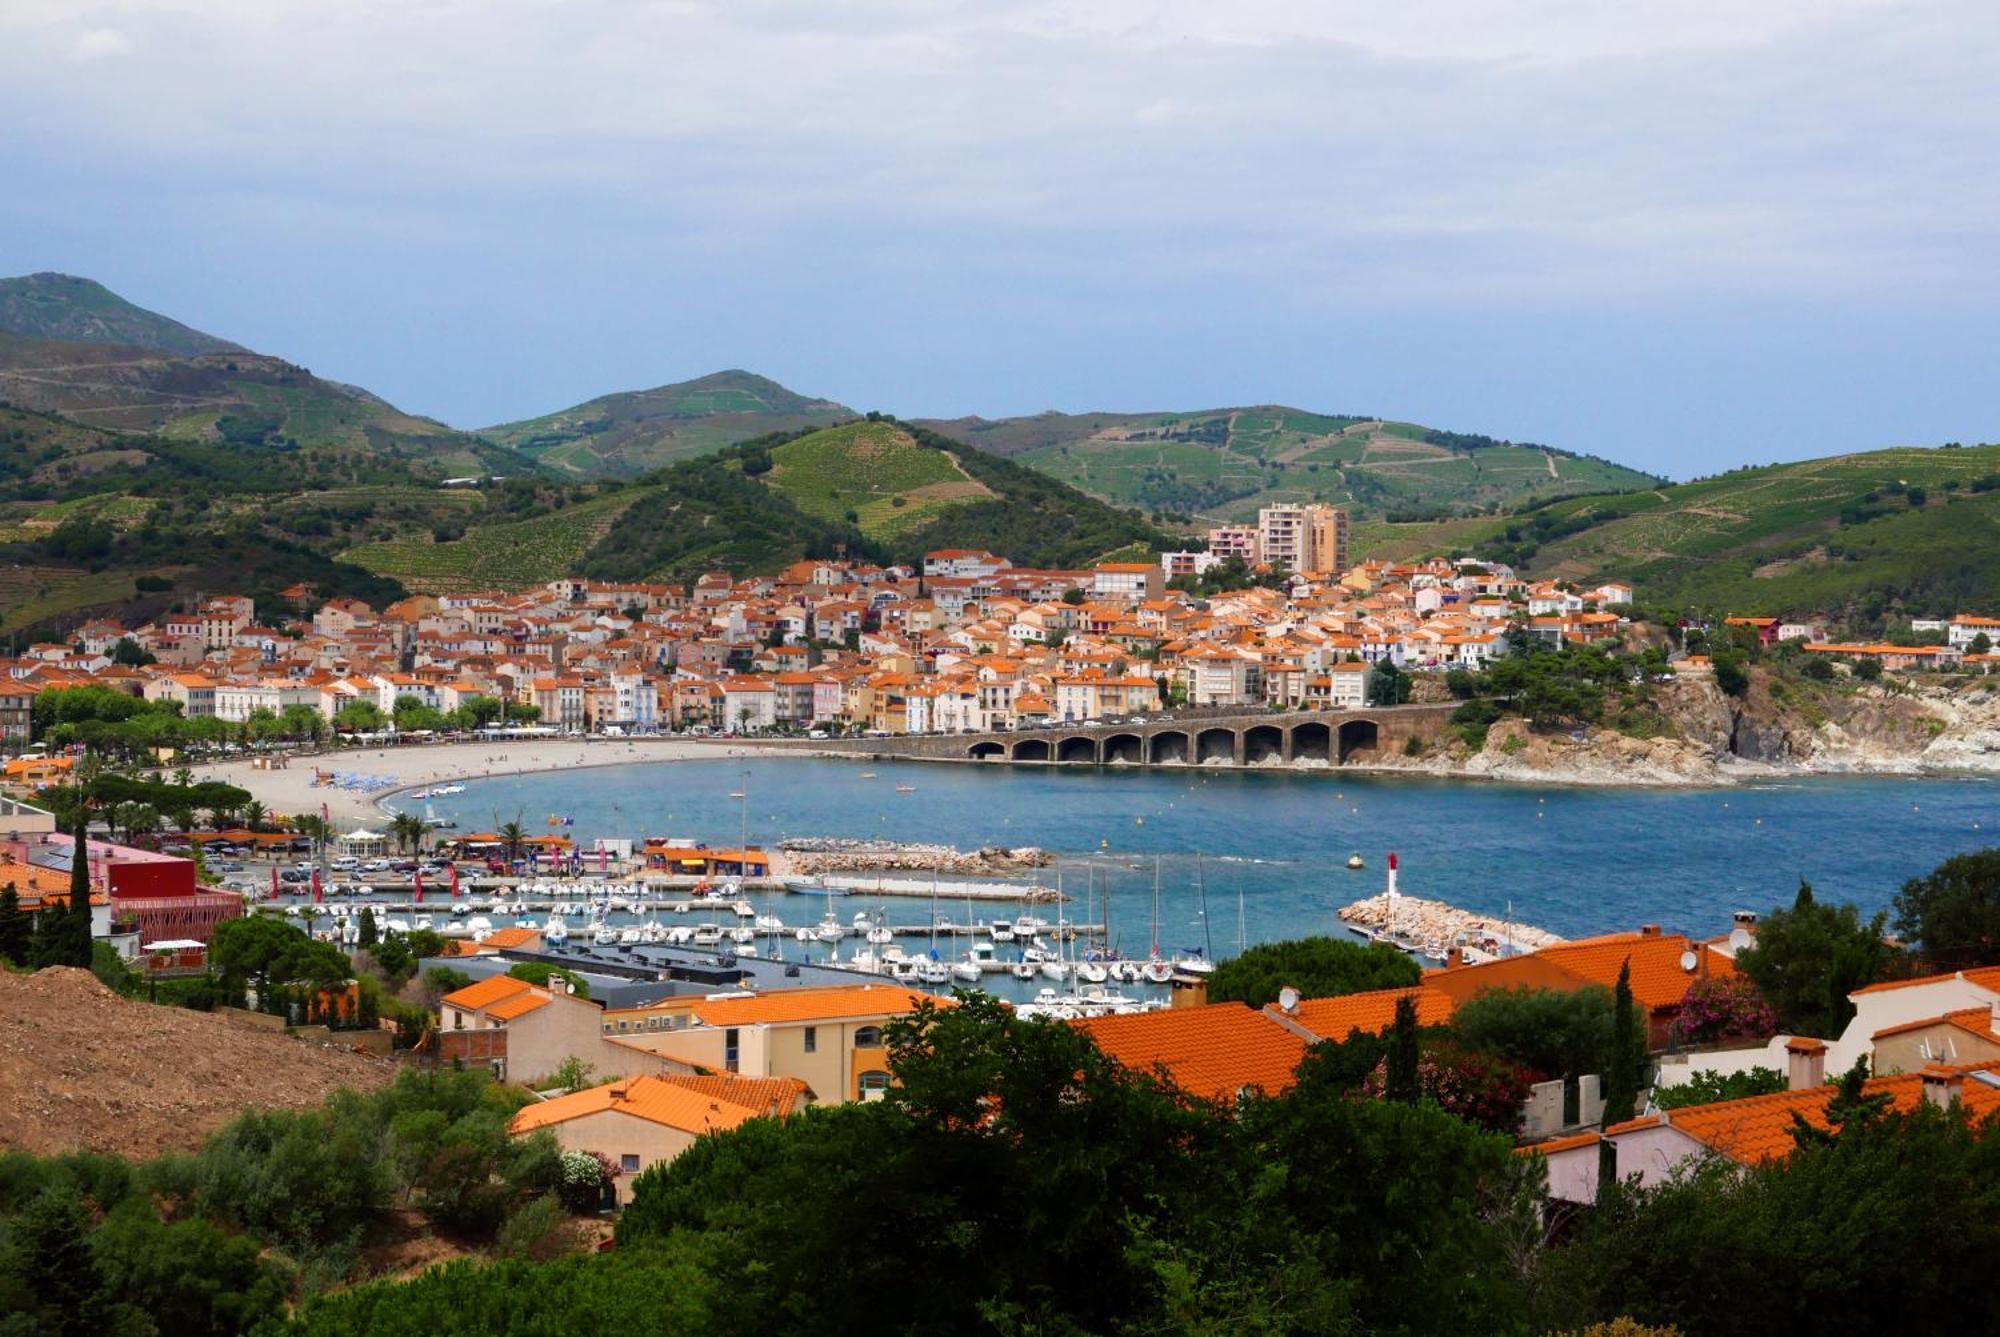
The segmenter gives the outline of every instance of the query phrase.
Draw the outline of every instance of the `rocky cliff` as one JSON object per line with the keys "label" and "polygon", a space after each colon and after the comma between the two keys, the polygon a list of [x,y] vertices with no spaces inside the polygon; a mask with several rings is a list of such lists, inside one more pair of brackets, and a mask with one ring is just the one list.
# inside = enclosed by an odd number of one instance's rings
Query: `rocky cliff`
{"label": "rocky cliff", "polygon": [[1539,729],[1512,717],[1494,725],[1477,752],[1460,742],[1418,757],[1384,758],[1382,769],[1548,783],[1702,785],[1786,775],[1855,773],[1910,774],[2000,770],[2000,683],[1983,678],[1930,677],[1866,684],[1850,680],[1819,683],[1755,670],[1746,696],[1732,699],[1707,678],[1679,679],[1656,688],[1657,724],[1639,736],[1604,727],[1564,730]]}

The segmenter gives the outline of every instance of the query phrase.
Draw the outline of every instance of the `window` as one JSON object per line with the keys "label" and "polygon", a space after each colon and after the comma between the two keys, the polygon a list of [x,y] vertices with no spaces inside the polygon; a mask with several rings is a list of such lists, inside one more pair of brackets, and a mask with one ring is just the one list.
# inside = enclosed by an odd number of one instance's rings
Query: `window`
{"label": "window", "polygon": [[638,1172],[641,1167],[641,1158],[636,1154],[621,1154],[620,1161],[621,1173],[632,1174]]}
{"label": "window", "polygon": [[816,1027],[809,1026],[804,1028],[803,1035],[803,1051],[808,1054],[816,1053],[817,1045]]}
{"label": "window", "polygon": [[890,1076],[886,1071],[872,1070],[860,1074],[857,1081],[859,1101],[866,1103],[882,1100],[890,1085]]}
{"label": "window", "polygon": [[858,1028],[854,1033],[853,1044],[855,1048],[870,1048],[879,1047],[882,1042],[882,1027],[870,1025]]}
{"label": "window", "polygon": [[732,1027],[725,1030],[725,1064],[726,1070],[733,1073],[739,1070],[739,1029]]}

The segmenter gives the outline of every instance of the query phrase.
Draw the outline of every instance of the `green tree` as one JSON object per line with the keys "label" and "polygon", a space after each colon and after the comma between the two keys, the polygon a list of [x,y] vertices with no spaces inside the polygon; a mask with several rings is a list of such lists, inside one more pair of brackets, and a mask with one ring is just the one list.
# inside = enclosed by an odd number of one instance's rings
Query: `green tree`
{"label": "green tree", "polygon": [[1282,987],[1297,988],[1303,998],[1326,997],[1377,989],[1410,987],[1418,983],[1422,972],[1408,955],[1385,944],[1362,945],[1325,935],[1256,945],[1219,964],[1209,978],[1208,997],[1213,1002],[1238,1001],[1260,1008],[1276,1001]]}
{"label": "green tree", "polygon": [[81,1194],[71,1184],[49,1183],[10,1224],[0,1258],[0,1304],[9,1315],[7,1330],[61,1337],[97,1337],[108,1332],[131,1331],[131,1318],[108,1294],[90,1247],[91,1220]]}
{"label": "green tree", "polygon": [[1629,1120],[1635,1116],[1640,1078],[1646,1052],[1646,1037],[1634,1003],[1630,983],[1630,958],[1621,964],[1613,994],[1613,1009],[1608,1048],[1602,1064],[1604,1109],[1603,1122],[1608,1125]]}
{"label": "green tree", "polygon": [[18,966],[27,964],[34,945],[34,931],[32,919],[22,908],[15,883],[10,881],[0,887],[0,960]]}
{"label": "green tree", "polygon": [[1468,1046],[1500,1055],[1546,1077],[1574,1078],[1597,1070],[1609,1048],[1614,1010],[1612,992],[1596,985],[1573,990],[1520,988],[1486,990],[1465,1001],[1453,1014],[1450,1029]]}
{"label": "green tree", "polygon": [[1853,905],[1827,906],[1816,902],[1810,884],[1802,881],[1791,909],[1773,909],[1760,921],[1754,944],[1737,955],[1737,968],[1751,979],[1776,1014],[1781,1032],[1830,1038],[1838,1035],[1854,1013],[1848,994],[1881,978],[1892,962],[1892,951],[1882,939],[1886,916],[1880,913],[1864,923]]}
{"label": "green tree", "polygon": [[376,918],[372,906],[364,906],[359,921],[357,943],[361,948],[373,948],[378,942],[378,930]]}
{"label": "green tree", "polygon": [[1414,1103],[1420,1098],[1419,1060],[1420,1056],[1416,1009],[1413,996],[1407,994],[1398,999],[1385,1053],[1385,1072],[1383,1093],[1386,1099],[1407,1104]]}
{"label": "green tree", "polygon": [[1925,959],[1942,970],[2000,963],[2000,848],[1955,855],[1924,876],[1906,881],[1894,900],[1897,934],[1917,943]]}
{"label": "green tree", "polygon": [[1403,704],[1408,701],[1410,690],[1410,677],[1389,660],[1385,658],[1376,664],[1368,675],[1368,704],[1372,706],[1391,706]]}
{"label": "green tree", "polygon": [[567,982],[573,994],[580,998],[588,999],[590,995],[587,980],[574,971],[544,962],[522,962],[509,967],[508,975],[545,988],[551,978],[560,978]]}
{"label": "green tree", "polygon": [[362,732],[371,733],[381,731],[389,721],[375,702],[359,698],[342,707],[333,718],[334,727],[343,732]]}

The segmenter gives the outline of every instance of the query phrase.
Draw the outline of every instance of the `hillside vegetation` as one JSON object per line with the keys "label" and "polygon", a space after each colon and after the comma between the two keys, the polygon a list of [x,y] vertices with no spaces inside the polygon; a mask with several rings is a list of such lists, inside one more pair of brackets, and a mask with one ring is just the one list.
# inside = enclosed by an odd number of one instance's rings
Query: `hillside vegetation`
{"label": "hillside vegetation", "polygon": [[834,402],[804,397],[769,379],[738,369],[647,390],[609,394],[549,415],[482,429],[482,437],[516,450],[561,473],[587,478],[633,477],[668,464],[768,434],[831,425],[855,416],[852,411]]}
{"label": "hillside vegetation", "polygon": [[46,272],[0,279],[0,332],[40,340],[118,345],[179,356],[248,351],[236,345],[134,305],[93,280],[58,273]]}
{"label": "hillside vegetation", "polygon": [[1454,536],[1464,548],[1521,563],[1530,574],[1584,580],[1618,576],[1637,583],[1649,604],[1750,613],[1825,613],[1857,628],[1878,628],[1888,610],[1921,616],[2000,607],[2000,445],[1894,449],[1745,469],[1694,482],[1616,496],[1567,499],[1487,526],[1485,534]]}
{"label": "hillside vegetation", "polygon": [[1158,513],[1222,521],[1248,518],[1261,506],[1282,502],[1326,501],[1344,505],[1355,517],[1436,517],[1524,504],[1550,497],[1651,486],[1657,479],[1606,461],[1550,448],[1366,417],[1327,415],[1268,405],[1176,413],[1042,415],[998,420],[966,418],[926,424],[948,436],[1036,468],[1104,499]]}
{"label": "hillside vegetation", "polygon": [[770,571],[798,558],[846,555],[914,563],[929,549],[955,546],[988,548],[1027,566],[1075,567],[1134,543],[1153,551],[1169,539],[1131,512],[1117,510],[1029,469],[946,440],[920,427],[882,418],[797,435],[769,437],[677,464],[646,478],[638,499],[628,506],[578,565],[579,573],[602,579],[684,578],[716,566],[740,572]]}

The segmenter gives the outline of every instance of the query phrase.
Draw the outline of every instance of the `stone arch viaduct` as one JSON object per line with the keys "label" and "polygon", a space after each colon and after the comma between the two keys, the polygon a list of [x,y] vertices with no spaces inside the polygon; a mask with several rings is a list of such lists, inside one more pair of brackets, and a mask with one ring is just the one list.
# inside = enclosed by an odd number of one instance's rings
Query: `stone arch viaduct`
{"label": "stone arch viaduct", "polygon": [[1401,753],[1412,738],[1430,746],[1441,737],[1457,702],[1439,704],[1322,711],[1188,713],[1136,723],[1070,724],[1002,732],[825,740],[799,745],[809,750],[901,759],[1080,766],[1251,766],[1318,762],[1334,768]]}

